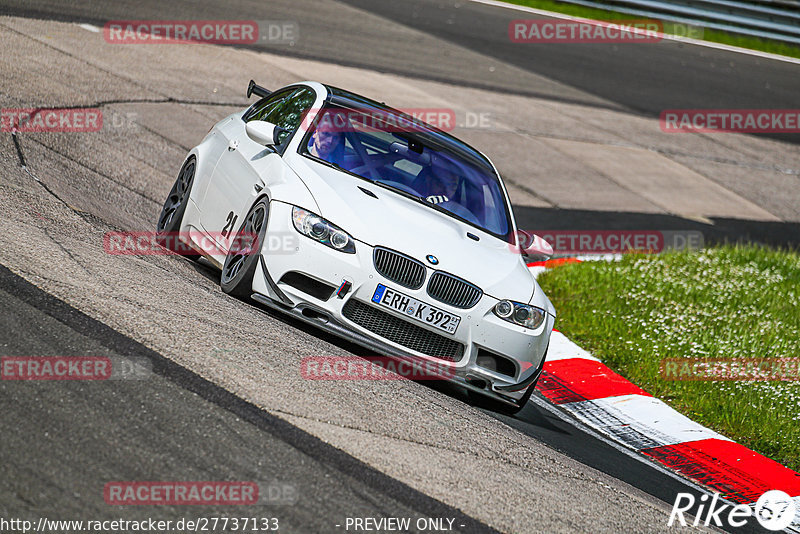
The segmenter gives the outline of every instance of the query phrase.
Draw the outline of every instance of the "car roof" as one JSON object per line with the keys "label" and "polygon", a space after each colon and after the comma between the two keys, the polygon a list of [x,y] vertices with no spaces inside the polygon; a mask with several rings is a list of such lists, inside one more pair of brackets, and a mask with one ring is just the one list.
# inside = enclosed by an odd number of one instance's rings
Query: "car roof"
{"label": "car roof", "polygon": [[496,176],[497,172],[491,162],[483,153],[461,140],[400,110],[391,107],[382,102],[376,101],[355,93],[334,86],[323,84],[328,91],[327,101],[335,105],[368,112],[377,111],[400,117],[414,124],[416,128],[414,133],[422,137],[430,144],[436,145],[450,149],[466,159],[471,161],[490,170]]}

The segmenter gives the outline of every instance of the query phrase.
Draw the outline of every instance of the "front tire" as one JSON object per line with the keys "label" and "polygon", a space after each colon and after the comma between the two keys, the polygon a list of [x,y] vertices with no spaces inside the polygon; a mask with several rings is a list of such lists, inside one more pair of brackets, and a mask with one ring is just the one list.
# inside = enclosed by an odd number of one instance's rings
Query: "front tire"
{"label": "front tire", "polygon": [[201,256],[187,246],[179,246],[176,234],[180,230],[189,200],[196,170],[197,162],[195,157],[191,156],[185,161],[171,190],[163,206],[157,223],[156,232],[157,242],[166,249],[191,259],[198,261]]}
{"label": "front tire", "polygon": [[221,287],[224,292],[241,299],[248,299],[252,294],[252,282],[260,256],[261,248],[265,236],[269,209],[268,201],[262,198],[252,206],[232,242],[222,270],[220,282]]}

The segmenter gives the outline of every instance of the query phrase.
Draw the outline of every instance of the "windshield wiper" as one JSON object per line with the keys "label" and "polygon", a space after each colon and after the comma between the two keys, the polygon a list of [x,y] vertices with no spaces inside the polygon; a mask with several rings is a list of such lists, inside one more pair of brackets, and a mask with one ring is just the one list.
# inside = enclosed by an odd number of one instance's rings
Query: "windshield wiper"
{"label": "windshield wiper", "polygon": [[[384,188],[400,194],[406,197],[416,201],[439,212],[455,218],[468,224],[475,226],[471,223],[457,214],[445,208],[439,206],[435,203],[431,202],[425,197],[412,194],[402,189],[392,186],[380,181],[376,180],[371,182]],[[476,226],[482,230],[483,228]]]}
{"label": "windshield wiper", "polygon": [[385,189],[401,194],[401,195],[414,200],[428,204],[430,204],[425,198],[421,196],[415,195],[404,190],[390,185],[382,181],[378,180],[367,180],[376,185]]}
{"label": "windshield wiper", "polygon": [[414,195],[402,189],[400,189],[377,180],[371,182],[383,188],[384,188],[400,194],[425,205],[426,206],[457,220],[484,231],[488,231],[478,224],[475,224],[469,221],[457,214],[430,201],[426,198],[422,196]]}
{"label": "windshield wiper", "polygon": [[317,162],[325,165],[334,169],[346,172],[355,176],[357,176],[346,169],[334,163],[315,156],[309,152],[303,152],[302,155],[311,159]]}

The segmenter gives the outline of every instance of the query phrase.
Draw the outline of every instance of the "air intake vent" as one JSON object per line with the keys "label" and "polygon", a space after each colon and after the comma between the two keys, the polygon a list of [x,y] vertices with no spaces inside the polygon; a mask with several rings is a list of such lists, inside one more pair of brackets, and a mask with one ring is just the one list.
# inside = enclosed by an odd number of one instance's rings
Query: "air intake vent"
{"label": "air intake vent", "polygon": [[328,284],[316,280],[302,273],[294,271],[290,271],[280,279],[279,283],[286,284],[312,296],[320,300],[324,301],[328,300],[336,288]]}
{"label": "air intake vent", "polygon": [[376,247],[374,251],[374,264],[377,271],[386,278],[405,287],[412,289],[419,289],[424,283],[426,272],[425,266],[420,262],[402,254],[385,248]]}
{"label": "air intake vent", "polygon": [[430,296],[436,300],[455,307],[465,309],[471,308],[477,304],[483,294],[482,290],[476,286],[464,280],[444,272],[437,271],[432,275],[428,285],[427,291]]}
{"label": "air intake vent", "polygon": [[510,360],[505,357],[492,353],[482,348],[479,348],[476,359],[476,364],[479,366],[513,378],[516,377],[517,371],[516,365]]}
{"label": "air intake vent", "polygon": [[350,298],[342,310],[343,315],[352,322],[381,337],[420,353],[447,361],[456,362],[462,359],[465,349],[464,345],[454,340],[425,329],[371,306]]}

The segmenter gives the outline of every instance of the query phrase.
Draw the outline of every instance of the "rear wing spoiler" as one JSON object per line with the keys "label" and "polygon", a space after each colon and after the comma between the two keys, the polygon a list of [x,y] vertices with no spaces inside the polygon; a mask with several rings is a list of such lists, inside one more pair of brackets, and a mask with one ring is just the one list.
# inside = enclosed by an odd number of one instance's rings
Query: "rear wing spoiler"
{"label": "rear wing spoiler", "polygon": [[251,79],[248,86],[247,93],[247,98],[250,98],[252,94],[254,94],[260,97],[266,97],[270,95],[271,91],[267,89],[256,84],[254,80]]}

